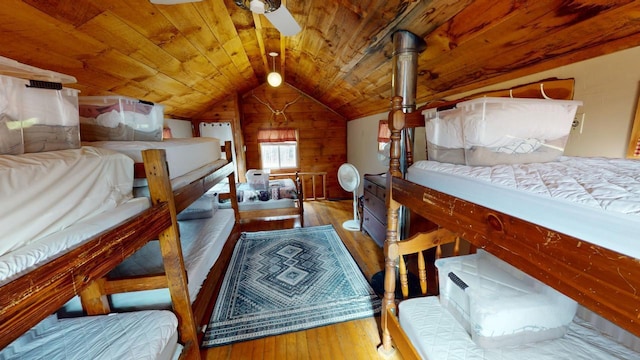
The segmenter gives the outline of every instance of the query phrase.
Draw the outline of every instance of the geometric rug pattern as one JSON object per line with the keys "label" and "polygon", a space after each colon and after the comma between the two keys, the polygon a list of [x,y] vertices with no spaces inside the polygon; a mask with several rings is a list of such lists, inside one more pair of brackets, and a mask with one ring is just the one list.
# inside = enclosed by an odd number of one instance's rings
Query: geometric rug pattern
{"label": "geometric rug pattern", "polygon": [[203,340],[203,347],[218,346],[268,336],[301,330],[371,316],[380,312],[381,302],[331,225],[311,227],[243,233],[235,248]]}

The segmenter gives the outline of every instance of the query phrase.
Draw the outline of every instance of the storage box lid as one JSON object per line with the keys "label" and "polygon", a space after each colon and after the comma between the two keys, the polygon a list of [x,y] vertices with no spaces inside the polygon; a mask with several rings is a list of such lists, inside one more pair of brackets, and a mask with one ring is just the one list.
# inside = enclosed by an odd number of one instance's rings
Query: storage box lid
{"label": "storage box lid", "polygon": [[480,104],[496,103],[513,104],[552,104],[568,106],[580,106],[584,103],[579,100],[557,100],[551,99],[529,98],[519,98],[497,97],[482,97],[460,102],[455,106],[458,108],[468,107]]}
{"label": "storage box lid", "polygon": [[79,96],[79,105],[85,105],[96,106],[111,105],[124,102],[125,103],[138,103],[147,105],[152,106],[162,106],[161,104],[157,104],[152,102],[129,97],[118,95],[108,95],[104,96]]}
{"label": "storage box lid", "polygon": [[33,66],[27,65],[5,57],[0,56],[0,74],[13,77],[31,80],[36,80],[59,83],[63,84],[76,83],[77,81],[75,77],[52,71],[38,68]]}

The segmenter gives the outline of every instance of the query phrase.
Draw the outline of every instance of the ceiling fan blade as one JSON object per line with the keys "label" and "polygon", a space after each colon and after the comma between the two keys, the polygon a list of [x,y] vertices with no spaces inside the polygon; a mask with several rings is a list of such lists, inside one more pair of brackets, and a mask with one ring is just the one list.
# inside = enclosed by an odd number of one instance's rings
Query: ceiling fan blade
{"label": "ceiling fan blade", "polygon": [[282,35],[287,36],[292,36],[296,34],[301,31],[301,27],[296,21],[288,10],[285,6],[280,6],[279,8],[273,11],[265,13],[264,15]]}

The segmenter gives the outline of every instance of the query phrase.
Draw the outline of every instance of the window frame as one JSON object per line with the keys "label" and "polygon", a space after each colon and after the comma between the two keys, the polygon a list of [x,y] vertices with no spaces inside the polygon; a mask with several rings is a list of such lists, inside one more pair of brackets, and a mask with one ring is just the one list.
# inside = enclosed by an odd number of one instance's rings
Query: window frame
{"label": "window frame", "polygon": [[[260,160],[260,165],[262,169],[267,169],[279,171],[298,170],[300,166],[299,138],[297,129],[292,129],[289,128],[285,129],[269,129],[259,130],[257,144],[258,142],[258,152]],[[263,156],[263,145],[278,146],[278,159],[279,167],[270,167],[266,166]],[[280,146],[295,146],[295,165],[292,167],[286,166],[282,168],[281,153]]]}

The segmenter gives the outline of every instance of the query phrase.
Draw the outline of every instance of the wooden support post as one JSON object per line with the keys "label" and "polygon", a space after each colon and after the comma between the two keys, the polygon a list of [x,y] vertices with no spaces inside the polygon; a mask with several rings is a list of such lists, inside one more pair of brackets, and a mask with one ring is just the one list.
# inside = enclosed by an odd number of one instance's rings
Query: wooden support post
{"label": "wooden support post", "polygon": [[100,278],[93,281],[84,289],[79,293],[82,306],[88,315],[98,315],[107,314],[110,312],[110,308],[104,287],[105,282],[104,278]]}
{"label": "wooden support post", "polygon": [[154,205],[163,202],[168,203],[171,220],[171,226],[160,233],[159,237],[160,247],[174,312],[178,318],[179,326],[179,339],[184,346],[183,355],[188,359],[200,359],[200,354],[196,326],[188,291],[187,280],[176,218],[176,207],[174,201],[172,188],[170,183],[165,151],[161,149],[143,150],[142,155],[145,164],[145,168],[151,199]]}
{"label": "wooden support post", "polygon": [[389,314],[396,314],[395,296],[396,276],[396,267],[398,259],[398,250],[397,245],[398,239],[398,220],[400,204],[393,200],[391,183],[392,177],[402,177],[399,160],[400,154],[400,145],[401,137],[400,132],[404,126],[405,113],[402,110],[402,97],[394,97],[392,100],[393,105],[388,118],[388,123],[391,134],[390,163],[389,173],[387,177],[387,195],[386,200],[387,204],[387,229],[386,238],[384,246],[385,262],[384,291],[384,295],[382,303],[381,326],[383,331],[382,336],[382,346],[380,351],[387,353],[393,352],[391,336],[388,330]]}

